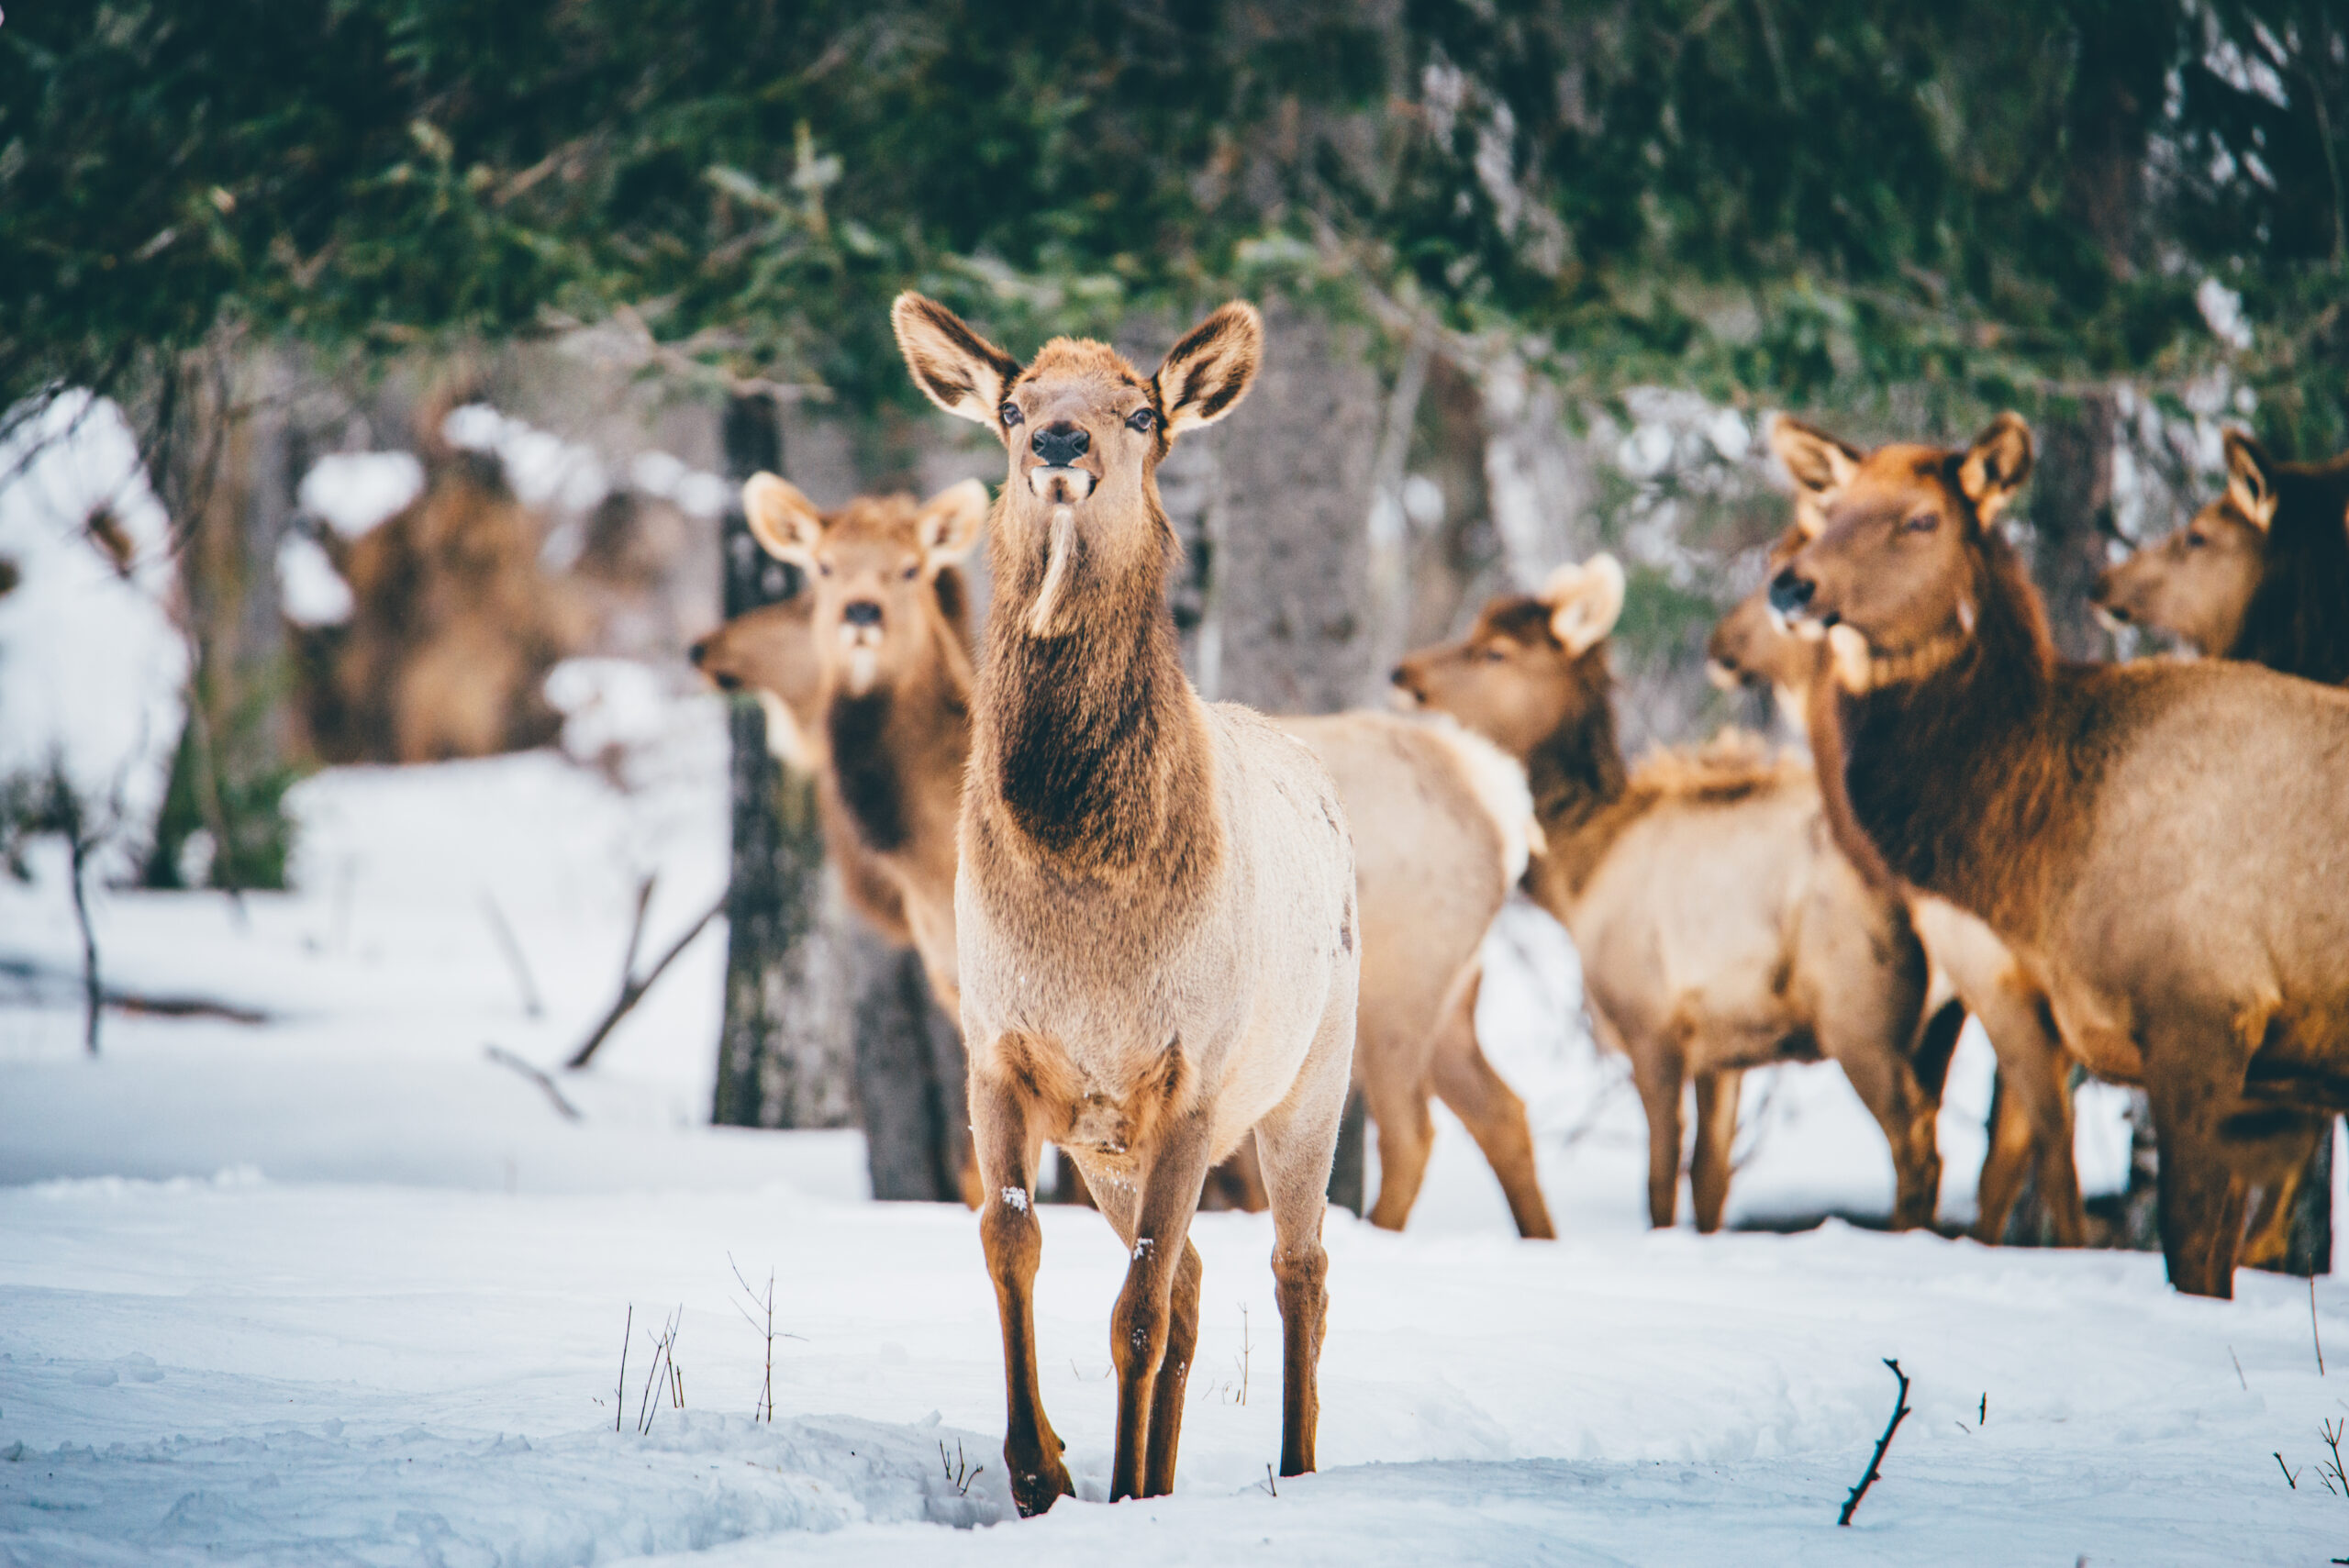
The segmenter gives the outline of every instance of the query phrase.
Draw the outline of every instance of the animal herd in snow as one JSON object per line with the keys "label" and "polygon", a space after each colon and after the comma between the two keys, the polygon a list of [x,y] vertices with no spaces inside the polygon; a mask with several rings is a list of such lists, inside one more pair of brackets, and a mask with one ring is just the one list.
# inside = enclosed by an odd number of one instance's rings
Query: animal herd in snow
{"label": "animal herd in snow", "polygon": [[[1131,1259],[1111,1322],[1119,1403],[1111,1499],[1170,1490],[1198,1316],[1200,1261],[1186,1234],[1211,1168],[1226,1163],[1252,1206],[1270,1207],[1284,1339],[1282,1474],[1311,1470],[1326,1300],[1323,1196],[1350,1087],[1375,1121],[1381,1176],[1373,1223],[1401,1229],[1421,1185],[1439,1096],[1475,1135],[1526,1238],[1552,1237],[1524,1106],[1479,1051],[1474,1022],[1483,935],[1518,885],[1573,934],[1598,1040],[1628,1058],[1650,1129],[1650,1218],[1675,1221],[1684,1083],[1694,1084],[1693,1207],[1700,1231],[1721,1223],[1743,1072],[1790,1059],[1837,1062],[1886,1135],[1897,1174],[1895,1228],[1930,1224],[1941,1173],[1934,1117],[1964,1018],[1981,1021],[2001,1070],[1976,1234],[1994,1240],[2032,1177],[2060,1244],[2085,1239],[2067,1087],[2073,1066],[2146,1090],[2159,1149],[2159,1218],[2170,1280],[2180,1291],[2227,1297],[2236,1264],[2280,1256],[2293,1186],[2349,1089],[2349,462],[2296,467],[2231,433],[2225,492],[2176,535],[2106,573],[2099,613],[2178,636],[2210,659],[2065,663],[2000,517],[2032,471],[2031,433],[2009,414],[1963,450],[1899,442],[1866,451],[1788,417],[1771,433],[1797,495],[1765,583],[1720,623],[1710,651],[1717,677],[1771,688],[1809,735],[1811,762],[1775,756],[1742,734],[1631,762],[1618,740],[1609,650],[1626,582],[1611,556],[1560,565],[1535,593],[1495,598],[1459,641],[1414,652],[1392,672],[1397,712],[1272,717],[1200,698],[1182,672],[1163,586],[1177,548],[1154,477],[1172,443],[1240,406],[1264,353],[1256,312],[1236,302],[1208,316],[1146,376],[1103,343],[1056,338],[1023,364],[930,299],[905,294],[892,317],[913,381],[934,404],[1003,440],[1006,482],[820,509],[776,475],[752,478],[743,506],[758,541],[807,572],[813,590],[729,621],[693,650],[705,674],[767,701],[773,734],[817,774],[828,847],[856,910],[918,957],[968,1048],[971,1151],[964,1175],[1002,1317],[1011,1490],[1024,1514],[1074,1490],[1039,1395],[1031,1291],[1041,1243],[1032,1202],[1044,1143],[1070,1161]],[[985,536],[995,596],[981,642],[961,564]]]}

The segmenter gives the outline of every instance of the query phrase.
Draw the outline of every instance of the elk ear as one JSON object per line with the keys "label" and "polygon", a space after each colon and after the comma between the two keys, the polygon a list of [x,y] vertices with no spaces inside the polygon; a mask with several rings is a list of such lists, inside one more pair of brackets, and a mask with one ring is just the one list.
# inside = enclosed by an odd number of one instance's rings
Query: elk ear
{"label": "elk ear", "polygon": [[1796,525],[1806,538],[1816,538],[1824,526],[1823,505],[1849,483],[1865,455],[1843,440],[1782,413],[1773,422],[1770,434],[1771,445],[1798,488]]}
{"label": "elk ear", "polygon": [[2259,442],[2246,432],[2229,428],[2223,434],[2227,473],[2227,497],[2249,522],[2265,532],[2270,526],[2278,504],[2272,461]]}
{"label": "elk ear", "polygon": [[1019,371],[1019,362],[977,334],[949,308],[909,290],[896,297],[891,314],[895,336],[916,385],[942,411],[1001,430],[999,411],[1006,390]]}
{"label": "elk ear", "polygon": [[805,495],[787,482],[772,473],[763,473],[753,475],[743,486],[743,506],[751,532],[770,555],[805,568],[813,567],[815,548],[822,535],[824,520]]}
{"label": "elk ear", "polygon": [[1610,634],[1623,607],[1626,583],[1622,567],[1611,554],[1602,552],[1583,564],[1564,563],[1553,571],[1536,597],[1551,609],[1550,628],[1553,635],[1571,656],[1578,657]]}
{"label": "elk ear", "polygon": [[932,573],[967,555],[974,545],[990,505],[986,484],[974,477],[949,487],[924,504],[917,515],[917,538],[923,551],[925,569]]}
{"label": "elk ear", "polygon": [[1237,406],[1252,384],[1263,359],[1264,329],[1257,310],[1243,301],[1231,301],[1212,313],[1171,350],[1154,378],[1169,439],[1218,421]]}
{"label": "elk ear", "polygon": [[1958,470],[1959,484],[1984,526],[1991,523],[2030,476],[2033,462],[2032,440],[2027,425],[2016,413],[2002,412],[1961,458]]}

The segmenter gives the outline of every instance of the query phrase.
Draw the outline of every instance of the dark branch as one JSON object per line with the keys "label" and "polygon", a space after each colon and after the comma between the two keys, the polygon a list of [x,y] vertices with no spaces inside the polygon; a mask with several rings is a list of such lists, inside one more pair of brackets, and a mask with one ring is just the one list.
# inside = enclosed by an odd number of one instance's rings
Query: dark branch
{"label": "dark branch", "polygon": [[1896,1408],[1876,1447],[1866,1472],[1853,1489],[1842,1506],[1838,1520],[1839,1527],[1848,1527],[1860,1502],[1879,1475],[1881,1463],[1900,1423],[1912,1411],[1905,1398],[1910,1381],[1899,1367],[1897,1359],[1886,1358],[1884,1363],[1897,1378]]}

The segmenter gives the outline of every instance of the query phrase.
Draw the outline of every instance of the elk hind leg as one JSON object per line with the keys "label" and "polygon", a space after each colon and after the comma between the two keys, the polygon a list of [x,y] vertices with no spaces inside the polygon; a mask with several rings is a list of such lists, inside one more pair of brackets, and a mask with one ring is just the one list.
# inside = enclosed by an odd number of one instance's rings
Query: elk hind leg
{"label": "elk hind leg", "polygon": [[1556,1233],[1538,1183],[1534,1145],[1523,1103],[1484,1057],[1475,1036],[1474,1017],[1481,976],[1473,976],[1443,1025],[1431,1062],[1432,1084],[1437,1094],[1468,1129],[1498,1179],[1521,1238],[1551,1240]]}
{"label": "elk hind leg", "polygon": [[1351,975],[1343,977],[1288,1098],[1258,1124],[1255,1134],[1276,1231],[1273,1268],[1283,1328],[1283,1436],[1280,1474],[1296,1475],[1316,1469],[1318,1426],[1318,1362],[1328,1322],[1327,1257],[1321,1240],[1326,1190],[1350,1084],[1350,1057],[1353,1036],[1353,988]]}
{"label": "elk hind leg", "polygon": [[1388,1230],[1402,1230],[1422,1185],[1434,1139],[1426,1074],[1416,1054],[1396,1051],[1388,1041],[1386,1048],[1364,1052],[1358,1062],[1366,1106],[1376,1129],[1380,1178],[1378,1196],[1368,1217],[1371,1224]]}
{"label": "elk hind leg", "polygon": [[1634,1081],[1649,1126],[1650,1165],[1648,1196],[1652,1229],[1669,1229],[1675,1223],[1681,1154],[1681,1093],[1685,1073],[1685,1057],[1677,1040],[1651,1037],[1631,1040]]}
{"label": "elk hind leg", "polygon": [[1720,1230],[1731,1175],[1731,1152],[1735,1136],[1743,1073],[1739,1068],[1698,1072],[1695,1076],[1696,1139],[1691,1165],[1692,1200],[1698,1231],[1707,1235]]}
{"label": "elk hind leg", "polygon": [[2231,1300],[2246,1197],[2245,1183],[2225,1163],[2216,1124],[2221,1088],[2209,1073],[2183,1070],[2176,1053],[2147,1049],[2146,1088],[2153,1113],[2159,1160],[2157,1195],[2164,1251],[2170,1284],[2182,1293]]}
{"label": "elk hind leg", "polygon": [[1062,1454],[1063,1447],[1044,1414],[1039,1391],[1032,1286],[1041,1254],[1041,1230],[1033,1208],[1032,1173],[1041,1140],[1031,1131],[1025,1101],[1008,1078],[974,1070],[968,1084],[974,1142],[986,1185],[979,1221],[986,1264],[996,1292],[1004,1346],[1007,1396],[1006,1465],[1014,1499],[1023,1517],[1047,1511],[1059,1496],[1074,1494]]}

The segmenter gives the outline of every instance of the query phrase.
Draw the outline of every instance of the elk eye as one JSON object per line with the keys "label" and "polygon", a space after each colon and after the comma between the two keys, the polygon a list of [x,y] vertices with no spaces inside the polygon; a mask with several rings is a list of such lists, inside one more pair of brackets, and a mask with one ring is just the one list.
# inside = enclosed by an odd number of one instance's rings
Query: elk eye
{"label": "elk eye", "polygon": [[817,564],[817,571],[819,576],[829,577],[832,573],[832,567],[829,562],[819,562]]}
{"label": "elk eye", "polygon": [[1937,512],[1926,511],[1909,517],[1902,525],[1902,531],[1911,533],[1927,533],[1934,530],[1938,527],[1939,517]]}
{"label": "elk eye", "polygon": [[1145,406],[1137,409],[1127,417],[1126,424],[1132,429],[1139,433],[1148,434],[1154,427],[1156,420],[1155,413],[1152,408]]}
{"label": "elk eye", "polygon": [[919,570],[918,562],[906,566],[901,573],[901,579],[911,582],[918,574]]}
{"label": "elk eye", "polygon": [[2202,549],[2209,543],[2207,537],[2199,530],[2189,530],[2185,537],[2185,541],[2188,549]]}
{"label": "elk eye", "polygon": [[1000,407],[998,411],[1001,421],[1008,428],[1019,427],[1023,421],[1022,412],[1015,403],[1007,401]]}
{"label": "elk eye", "polygon": [[1482,661],[1488,663],[1504,662],[1507,656],[1505,651],[1497,646],[1489,646],[1478,651],[1478,656]]}

